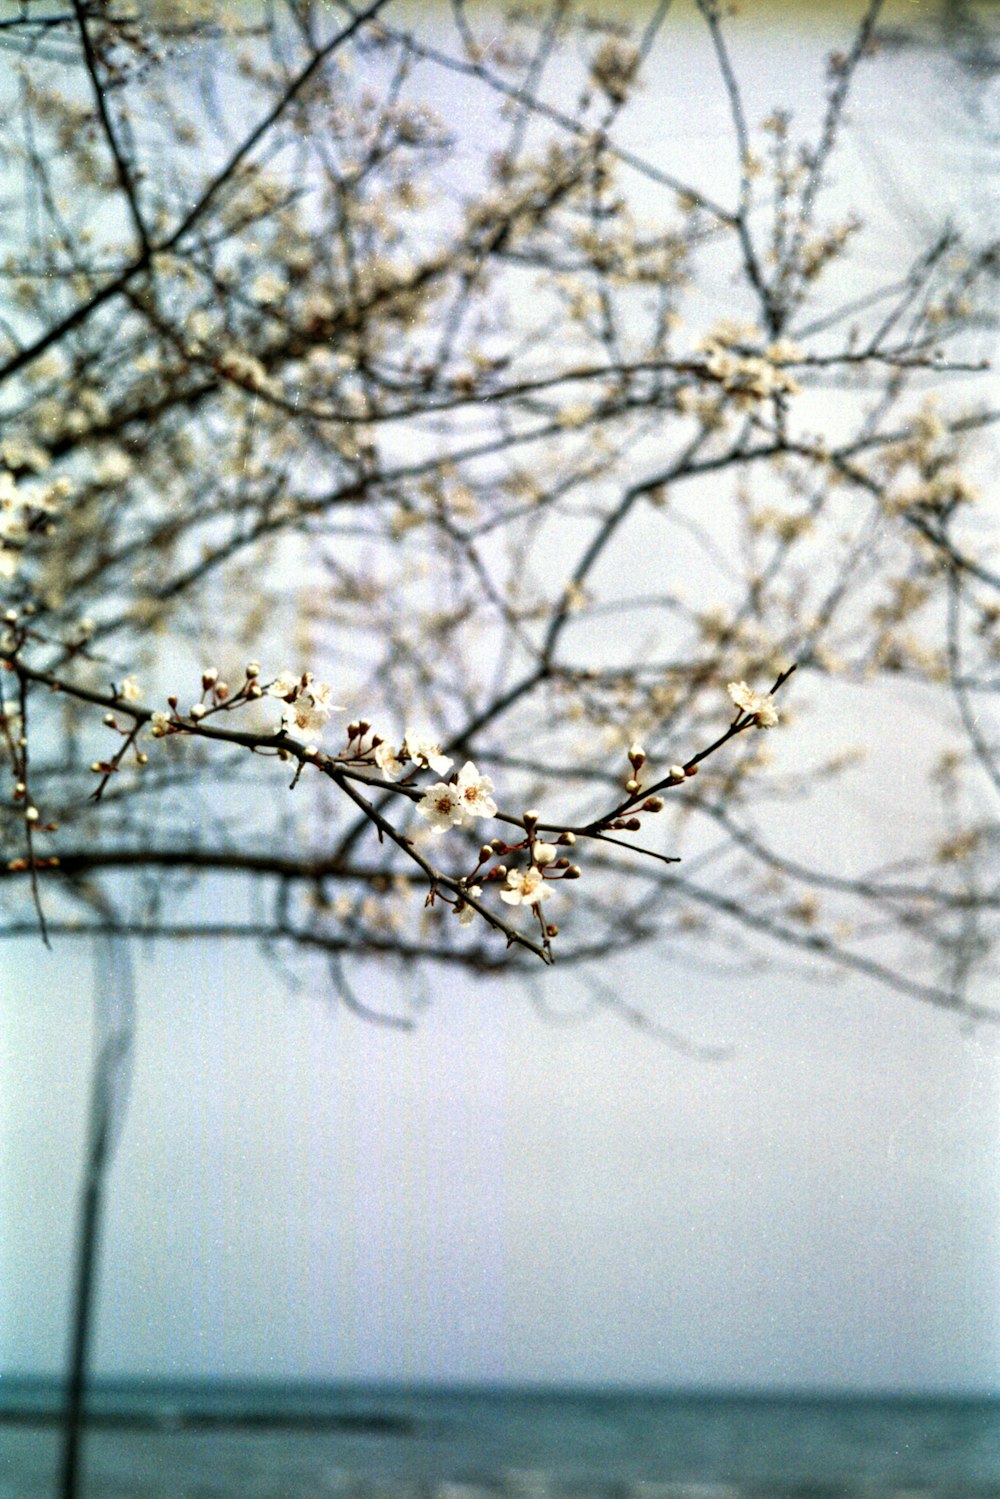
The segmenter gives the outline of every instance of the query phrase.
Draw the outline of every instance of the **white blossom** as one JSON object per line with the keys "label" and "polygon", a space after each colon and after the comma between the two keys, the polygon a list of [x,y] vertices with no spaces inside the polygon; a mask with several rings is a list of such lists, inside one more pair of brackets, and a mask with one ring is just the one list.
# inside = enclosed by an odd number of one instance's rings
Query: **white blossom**
{"label": "white blossom", "polygon": [[335,704],[332,700],[332,688],[327,684],[314,681],[310,674],[306,674],[306,684],[300,694],[309,698],[315,711],[325,717],[336,711],[343,711],[343,706]]}
{"label": "white blossom", "polygon": [[100,484],[112,485],[121,483],[128,477],[132,469],[132,461],[129,455],[119,448],[111,448],[102,453],[95,467],[95,477]]}
{"label": "white blossom", "polygon": [[256,277],[251,286],[251,294],[254,300],[263,304],[273,303],[281,299],[287,291],[287,286],[284,280],[273,272],[265,271]]}
{"label": "white blossom", "polygon": [[289,672],[284,670],[266,689],[268,695],[285,700],[293,698],[298,691],[302,681],[301,675]]}
{"label": "white blossom", "polygon": [[457,785],[440,782],[428,788],[417,805],[417,812],[427,820],[432,831],[441,832],[453,826],[465,825],[466,819]]}
{"label": "white blossom", "polygon": [[507,875],[506,886],[500,893],[501,900],[511,905],[523,904],[536,906],[551,894],[539,869],[532,866],[525,870],[511,869]]}
{"label": "white blossom", "polygon": [[396,750],[389,742],[384,740],[376,744],[373,751],[374,762],[386,777],[393,779],[403,774],[405,767]]}
{"label": "white blossom", "polygon": [[[462,901],[456,908],[458,919],[461,925],[466,926],[471,924],[476,914],[474,908]],[[482,893],[482,887],[478,885],[473,885],[468,888],[470,895],[477,899]]]}
{"label": "white blossom", "polygon": [[418,765],[432,770],[441,775],[446,774],[453,764],[452,759],[441,752],[438,742],[430,737],[427,733],[408,727],[405,733],[401,754],[405,753],[408,758]]}
{"label": "white blossom", "polygon": [[495,817],[498,807],[489,794],[494,788],[492,781],[487,777],[480,775],[474,763],[468,760],[458,775],[457,785],[466,822],[470,822],[477,817]]}
{"label": "white blossom", "polygon": [[299,694],[292,703],[286,705],[282,713],[281,723],[286,732],[300,734],[317,734],[321,732],[330,713],[333,709],[333,705],[328,707],[323,702],[317,703],[311,692],[306,691]]}
{"label": "white blossom", "polygon": [[771,694],[759,694],[754,691],[743,681],[728,683],[727,690],[735,706],[743,712],[752,716],[758,727],[767,728],[775,726],[780,719]]}

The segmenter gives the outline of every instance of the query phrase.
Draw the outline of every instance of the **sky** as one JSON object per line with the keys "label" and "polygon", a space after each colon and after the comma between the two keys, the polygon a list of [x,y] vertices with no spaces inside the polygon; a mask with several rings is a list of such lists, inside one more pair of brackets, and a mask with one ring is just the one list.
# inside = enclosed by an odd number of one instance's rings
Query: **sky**
{"label": "sky", "polygon": [[[290,991],[252,951],[194,945],[136,949],[137,1037],[127,1115],[108,1186],[95,1353],[98,1372],[173,1377],[234,1376],[940,1391],[1000,1389],[1000,1039],[853,978],[830,984],[808,969],[683,970],[670,953],[648,948],[604,979],[693,1043],[727,1048],[722,1060],[707,1061],[649,1038],[607,1011],[588,1014],[574,977],[540,974],[534,1001],[514,984],[447,977],[407,1034],[363,1024],[316,982]],[[65,1344],[75,1203],[81,1165],[95,983],[88,949],[67,941],[49,955],[35,942],[0,954],[0,1371],[59,1372]],[[923,225],[927,171],[937,172],[935,209],[977,214],[962,130],[935,136],[925,106],[937,75],[915,61],[853,123],[845,189],[861,184],[877,137],[884,199],[900,238],[885,240],[887,260]],[[891,720],[864,726],[864,705],[836,704],[836,732],[884,740],[881,778],[853,782],[807,835],[837,870],[888,848],[899,803],[900,744],[930,753],[916,696]],[[735,58],[751,82],[751,118],[778,102],[813,102],[825,35],[789,27],[750,34]],[[694,56],[670,78],[670,139],[704,185],[719,154],[717,103]],[[413,978],[372,965],[363,996],[385,1009],[404,1008]],[[666,127],[667,94],[652,88],[638,104],[632,129],[643,149]]]}

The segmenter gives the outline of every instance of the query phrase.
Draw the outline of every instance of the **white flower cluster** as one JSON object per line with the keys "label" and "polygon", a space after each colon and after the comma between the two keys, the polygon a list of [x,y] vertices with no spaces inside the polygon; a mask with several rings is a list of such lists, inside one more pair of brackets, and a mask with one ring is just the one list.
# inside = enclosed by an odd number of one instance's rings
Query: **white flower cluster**
{"label": "white flower cluster", "polygon": [[431,769],[440,775],[446,774],[454,761],[442,752],[438,742],[422,731],[407,727],[401,747],[397,749],[387,741],[376,738],[373,744],[372,752],[375,763],[387,778],[393,779],[403,774],[408,761],[421,768]]}
{"label": "white flower cluster", "polygon": [[452,827],[469,827],[477,817],[491,818],[497,814],[497,807],[490,794],[494,788],[491,779],[480,775],[474,763],[467,761],[453,782],[438,782],[427,789],[417,806],[418,813],[426,819],[434,832],[442,832]]}
{"label": "white flower cluster", "polygon": [[505,888],[500,891],[500,899],[510,905],[522,904],[536,906],[551,893],[544,880],[541,870],[533,865],[525,869],[511,869],[507,874]]}
{"label": "white flower cluster", "polygon": [[757,354],[740,354],[716,342],[708,341],[705,346],[705,367],[707,372],[734,400],[737,406],[746,408],[775,395],[795,395],[799,390],[799,384],[789,372],[765,356]]}
{"label": "white flower cluster", "polygon": [[12,473],[5,469],[0,475],[0,581],[12,579],[18,572],[29,533],[30,512],[35,512],[37,519],[52,512],[69,491],[69,481],[63,477],[28,490],[18,486]]}
{"label": "white flower cluster", "polygon": [[0,475],[0,579],[12,579],[17,572],[21,558],[21,546],[27,534],[23,498],[19,495],[12,475],[6,471]]}
{"label": "white flower cluster", "polygon": [[282,700],[285,706],[282,712],[281,726],[285,732],[300,737],[314,736],[321,732],[331,713],[343,711],[343,707],[332,702],[332,690],[327,684],[316,681],[309,671],[298,675],[286,671],[281,673],[267,689],[268,695]]}
{"label": "white flower cluster", "polygon": [[[540,814],[530,809],[514,821],[526,836],[512,844],[499,837],[482,845],[474,868],[456,881],[447,881],[456,895],[444,897],[462,926],[472,924],[485,884],[496,884],[503,905],[528,908],[539,920],[545,945],[558,934],[558,927],[545,921],[540,908],[552,893],[552,882],[580,879],[582,870],[561,853],[561,846],[571,847],[577,839],[572,829],[564,829],[553,843],[537,836]],[[331,688],[308,673],[283,672],[267,685],[259,680],[261,667],[255,660],[245,667],[245,680],[234,697],[214,667],[202,671],[203,699],[188,711],[189,723],[177,715],[177,697],[168,698],[172,713],[153,712],[149,727],[153,738],[194,731],[202,717],[266,696],[282,701],[282,732],[313,735],[338,708],[331,702]],[[373,731],[369,721],[360,718],[346,725],[346,748],[332,760],[341,767],[377,768],[390,780],[424,768],[445,777],[453,763],[429,733],[409,726],[398,749]],[[493,782],[468,759],[458,772],[417,792],[408,781],[400,790],[415,798],[416,811],[435,835],[472,826],[477,819],[498,817]],[[648,757],[642,744],[633,740],[626,751],[629,766],[624,806],[611,811],[598,826],[602,829],[636,831],[641,827],[640,814],[662,812],[665,802],[659,795],[642,796],[641,776]],[[780,675],[771,693],[758,693],[741,680],[728,683],[727,691],[738,713],[720,743],[751,725],[768,729],[779,722],[773,694],[792,670]],[[697,771],[697,757],[686,765],[671,763],[657,787],[679,786]],[[141,690],[133,677],[125,677],[114,693],[117,703],[136,702]],[[303,766],[320,755],[317,746],[306,741],[292,786],[296,785]],[[528,861],[525,868],[490,862],[527,849]],[[108,773],[118,767],[117,761],[96,763],[92,769]],[[484,912],[491,923],[512,934],[504,923]],[[105,721],[116,727],[113,713]],[[398,838],[401,847],[413,840]],[[438,892],[434,886],[429,904]]]}

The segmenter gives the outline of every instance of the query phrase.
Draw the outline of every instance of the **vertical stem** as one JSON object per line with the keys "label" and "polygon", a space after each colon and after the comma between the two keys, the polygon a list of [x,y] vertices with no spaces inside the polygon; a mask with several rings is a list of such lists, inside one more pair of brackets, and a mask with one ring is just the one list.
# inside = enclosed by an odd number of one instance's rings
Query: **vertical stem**
{"label": "vertical stem", "polygon": [[90,1125],[84,1179],[79,1209],[76,1272],[73,1292],[71,1341],[63,1426],[63,1435],[58,1494],[60,1499],[77,1499],[79,1489],[85,1393],[94,1297],[104,1174],[108,1161],[108,1102],[111,1094],[107,1086],[110,1047],[106,1044],[98,1055],[92,1089]]}
{"label": "vertical stem", "polygon": [[70,1340],[57,1494],[58,1499],[77,1499],[81,1491],[85,1405],[97,1280],[99,1244],[104,1187],[123,1112],[128,1081],[127,1067],[134,1031],[134,989],[130,957],[126,943],[109,932],[99,939],[96,947],[95,996],[96,1050],[89,1101],[85,1163],[78,1209],[75,1277],[72,1291]]}

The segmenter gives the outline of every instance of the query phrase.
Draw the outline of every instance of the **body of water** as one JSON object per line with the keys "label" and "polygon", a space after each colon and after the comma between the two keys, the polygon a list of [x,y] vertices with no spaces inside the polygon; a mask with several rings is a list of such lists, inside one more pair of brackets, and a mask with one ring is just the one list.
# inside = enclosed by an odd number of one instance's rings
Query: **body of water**
{"label": "body of water", "polygon": [[[515,1391],[356,1387],[130,1383],[99,1386],[92,1395],[85,1449],[86,1499],[312,1499],[336,1495],[471,1499],[481,1496],[605,1496],[609,1499],[730,1499],[735,1496],[829,1499],[858,1495],[870,1499],[1000,1499],[1000,1400],[838,1398],[535,1389]],[[57,1470],[59,1389],[54,1384],[0,1379],[0,1499],[51,1499]]]}

